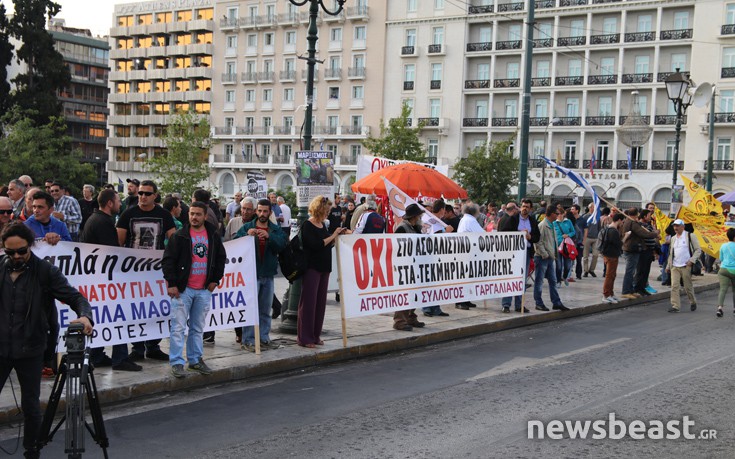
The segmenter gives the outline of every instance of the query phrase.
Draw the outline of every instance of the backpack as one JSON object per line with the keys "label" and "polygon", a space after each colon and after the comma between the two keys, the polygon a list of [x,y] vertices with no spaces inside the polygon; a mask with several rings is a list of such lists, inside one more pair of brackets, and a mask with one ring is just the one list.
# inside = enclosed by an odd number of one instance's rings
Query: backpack
{"label": "backpack", "polygon": [[607,245],[607,235],[609,228],[608,226],[604,226],[599,232],[596,242],[596,248],[599,253],[603,253]]}
{"label": "backpack", "polygon": [[282,251],[278,255],[279,266],[284,277],[291,283],[300,278],[305,272],[307,268],[306,258],[304,253],[301,233],[303,229],[303,224],[298,235],[290,240]]}

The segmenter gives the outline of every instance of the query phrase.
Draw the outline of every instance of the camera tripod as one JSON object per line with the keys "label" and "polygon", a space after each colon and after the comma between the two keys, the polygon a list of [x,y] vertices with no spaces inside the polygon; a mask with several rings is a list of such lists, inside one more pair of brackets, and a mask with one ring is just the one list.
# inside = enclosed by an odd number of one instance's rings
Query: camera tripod
{"label": "camera tripod", "polygon": [[[106,432],[98,398],[98,394],[93,372],[93,366],[89,366],[89,349],[87,348],[82,352],[70,352],[62,357],[42,423],[38,439],[38,446],[39,450],[52,441],[53,437],[66,420],[65,441],[65,451],[70,459],[81,459],[84,449],[84,427],[88,430],[93,439],[102,449],[105,459],[108,459],[107,450],[109,442]],[[51,430],[61,396],[66,385],[66,409],[65,414],[56,426]],[[92,426],[85,420],[85,392],[92,420]]]}

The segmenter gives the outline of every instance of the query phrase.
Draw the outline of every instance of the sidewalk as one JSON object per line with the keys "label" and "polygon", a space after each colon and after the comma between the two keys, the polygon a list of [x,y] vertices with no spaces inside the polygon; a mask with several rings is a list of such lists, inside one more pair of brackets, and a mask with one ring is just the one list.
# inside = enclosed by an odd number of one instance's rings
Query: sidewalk
{"label": "sidewalk", "polygon": [[[142,372],[113,372],[109,367],[95,370],[96,383],[102,405],[168,392],[267,375],[334,362],[382,354],[492,332],[565,318],[595,313],[668,298],[670,290],[654,280],[660,271],[657,265],[652,266],[651,285],[659,291],[652,296],[610,304],[602,302],[602,266],[598,261],[597,278],[584,278],[558,290],[563,302],[572,311],[564,312],[555,311],[543,312],[534,310],[532,288],[527,291],[524,304],[531,312],[523,315],[515,312],[502,314],[499,299],[477,302],[478,307],[468,311],[456,309],[453,304],[441,306],[450,317],[426,317],[418,310],[419,319],[426,323],[426,327],[408,332],[392,330],[392,315],[378,315],[347,320],[348,347],[342,347],[340,308],[333,293],[329,293],[323,336],[326,345],[311,350],[297,346],[295,335],[282,334],[278,330],[280,319],[274,321],[271,338],[283,347],[277,350],[263,351],[260,356],[241,350],[235,339],[235,331],[217,331],[215,344],[204,346],[204,358],[214,371],[209,377],[192,373],[182,380],[171,376],[168,362],[144,360]],[[0,396],[0,423],[7,423],[16,411],[12,393],[7,383]],[[717,276],[712,274],[694,278],[696,292],[718,288]],[[53,380],[43,380],[42,385],[42,405],[48,400]],[[615,287],[616,294],[619,298],[625,264],[621,260]],[[280,299],[288,284],[286,280],[279,276],[276,280],[276,292]],[[699,304],[701,313],[714,315],[714,305]],[[688,313],[688,302],[682,290],[682,304],[684,313]],[[546,284],[543,295],[546,306],[551,307]],[[13,374],[17,397],[19,402],[20,396],[16,378]],[[162,346],[166,352],[168,340],[163,340]]]}

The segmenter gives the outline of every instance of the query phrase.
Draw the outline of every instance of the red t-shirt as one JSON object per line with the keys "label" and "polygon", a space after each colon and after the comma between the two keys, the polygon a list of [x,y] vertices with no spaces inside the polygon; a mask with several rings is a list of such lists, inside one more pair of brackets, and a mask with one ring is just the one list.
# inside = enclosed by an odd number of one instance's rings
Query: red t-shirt
{"label": "red t-shirt", "polygon": [[204,228],[200,231],[196,231],[190,227],[190,235],[192,243],[192,263],[189,277],[187,287],[200,290],[206,287],[207,266],[208,248],[209,248],[207,231]]}

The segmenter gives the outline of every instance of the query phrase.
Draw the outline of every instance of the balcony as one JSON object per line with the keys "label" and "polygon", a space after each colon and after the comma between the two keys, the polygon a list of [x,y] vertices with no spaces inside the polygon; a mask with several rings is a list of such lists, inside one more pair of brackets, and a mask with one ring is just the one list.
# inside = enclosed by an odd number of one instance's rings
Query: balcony
{"label": "balcony", "polygon": [[[654,120],[654,124],[659,125],[675,125],[677,117],[676,115],[655,115]],[[687,115],[682,116],[682,124],[686,124]]]}
{"label": "balcony", "polygon": [[274,80],[274,76],[275,72],[271,71],[264,71],[258,73],[257,78],[258,82],[263,83],[272,83]]}
{"label": "balcony", "polygon": [[401,49],[401,55],[405,57],[413,57],[417,56],[417,47],[415,46],[403,46]]}
{"label": "balcony", "polygon": [[[631,161],[631,170],[644,170],[648,169],[648,161],[644,160],[639,160],[635,161]],[[628,170],[628,163],[627,159],[625,160],[618,160],[616,166],[616,170]]]}
{"label": "balcony", "polygon": [[339,157],[340,161],[340,165],[356,165],[357,163],[357,156],[355,155],[340,155]]}
{"label": "balcony", "polygon": [[239,26],[239,22],[238,18],[224,18],[220,19],[220,29],[233,29],[238,27]]}
{"label": "balcony", "polygon": [[444,54],[444,48],[443,44],[430,44],[427,49],[427,53],[431,55],[437,55]]}
{"label": "balcony", "polygon": [[492,127],[514,127],[518,126],[518,120],[517,116],[512,118],[492,118]]}
{"label": "balcony", "polygon": [[559,5],[561,7],[575,6],[586,5],[588,4],[588,0],[560,0]]}
{"label": "balcony", "polygon": [[[659,72],[657,75],[657,82],[665,82],[669,77],[675,73],[676,72]],[[688,72],[681,72],[684,74],[688,74]]]}
{"label": "balcony", "polygon": [[590,126],[615,126],[615,116],[587,116],[585,119],[585,125]]}
{"label": "balcony", "polygon": [[441,80],[431,80],[430,83],[430,89],[433,90],[437,90],[441,89]]}
{"label": "balcony", "polygon": [[723,67],[721,70],[721,78],[731,78],[735,77],[735,67]]}
{"label": "balcony", "polygon": [[544,160],[540,158],[532,158],[534,159],[529,159],[529,167],[534,168],[542,168],[549,167],[547,162]]}
{"label": "balcony", "polygon": [[262,22],[263,18],[258,16],[248,16],[250,17],[241,18],[240,21],[240,26],[243,28],[251,28],[258,27]]}
{"label": "balcony", "polygon": [[633,83],[653,83],[653,73],[640,73],[638,74],[622,74],[622,84]]}
{"label": "balcony", "polygon": [[221,76],[221,80],[223,84],[234,83],[238,82],[237,81],[237,74],[235,73],[223,73]]}
{"label": "balcony", "polygon": [[497,41],[495,49],[498,50],[513,50],[522,48],[522,40],[510,40],[508,41]]}
{"label": "balcony", "polygon": [[272,156],[274,165],[275,164],[291,164],[291,159],[292,155],[291,154],[283,153],[277,153],[273,155]]}
{"label": "balcony", "polygon": [[270,15],[262,16],[260,19],[260,24],[266,27],[274,27],[278,25],[277,17],[274,13]]}
{"label": "balcony", "polygon": [[591,85],[612,84],[617,84],[617,75],[589,75],[587,84]]}
{"label": "balcony", "polygon": [[[308,77],[308,69],[303,69],[302,72],[302,81],[307,81]],[[314,71],[314,82],[317,82],[318,80],[318,69],[315,68]]]}
{"label": "balcony", "polygon": [[555,5],[555,0],[536,0],[535,3],[535,9],[553,8]]}
{"label": "balcony", "polygon": [[486,89],[490,88],[490,80],[466,80],[465,83],[465,89]]}
{"label": "balcony", "polygon": [[583,76],[568,76],[564,77],[556,77],[555,82],[555,86],[566,86],[581,85],[585,82]]}
{"label": "balcony", "polygon": [[555,126],[581,126],[581,117],[560,117],[562,118],[557,118],[557,120],[555,124]]}
{"label": "balcony", "polygon": [[286,13],[284,14],[279,14],[277,19],[279,24],[283,26],[295,25],[299,21],[299,17],[298,13]]}
{"label": "balcony", "polygon": [[475,43],[468,43],[466,47],[467,52],[487,51],[491,51],[493,49],[492,42],[479,42]]}
{"label": "balcony", "polygon": [[660,39],[663,40],[691,39],[693,36],[693,29],[678,29],[674,30],[665,30],[660,32]]}
{"label": "balcony", "polygon": [[[717,123],[735,123],[735,113],[729,112],[731,113],[726,113],[722,112],[724,113],[715,113],[715,117],[714,122]],[[709,124],[710,118],[709,113],[706,118],[706,119]]]}
{"label": "balcony", "polygon": [[487,127],[488,125],[488,118],[463,118],[463,127]]}
{"label": "balcony", "polygon": [[368,12],[369,10],[367,5],[360,5],[346,8],[346,15],[348,19],[353,20],[368,20]]}
{"label": "balcony", "polygon": [[279,72],[279,80],[283,82],[291,81],[291,82],[295,81],[296,75],[296,71],[294,70],[284,70]]}
{"label": "balcony", "polygon": [[417,122],[418,120],[419,125],[423,125],[423,127],[439,127],[440,122],[440,118],[436,117],[426,117],[424,118],[418,118]]}
{"label": "balcony", "polygon": [[730,35],[735,34],[735,24],[726,24],[721,26],[721,35]]}
{"label": "balcony", "polygon": [[[735,161],[731,160],[713,160],[712,169],[718,171],[734,171]],[[708,165],[708,161],[704,161],[703,169],[707,171]]]}
{"label": "balcony", "polygon": [[603,44],[612,44],[619,43],[620,39],[620,34],[608,34],[604,35],[592,35],[590,38],[590,44],[594,45]]}
{"label": "balcony", "polygon": [[341,134],[344,135],[362,135],[363,131],[363,126],[361,125],[349,125],[345,126],[341,126]]}
{"label": "balcony", "polygon": [[[641,118],[642,122],[646,125],[649,125],[650,123],[650,116],[641,116]],[[624,124],[627,119],[627,116],[620,116],[619,119],[619,124],[622,125]]]}
{"label": "balcony", "polygon": [[[652,170],[673,170],[674,162],[673,160],[653,160],[651,166]],[[677,164],[677,170],[683,170],[684,166],[684,161],[680,160]]]}
{"label": "balcony", "polygon": [[410,91],[414,90],[414,81],[404,81],[403,84],[403,90],[406,91]]}
{"label": "balcony", "polygon": [[476,14],[493,13],[494,9],[493,5],[478,5],[476,6],[470,5],[468,10],[469,14]]}
{"label": "balcony", "polygon": [[498,4],[498,12],[502,12],[521,11],[524,9],[524,2],[514,2],[510,3],[504,3]]}
{"label": "balcony", "polygon": [[550,121],[548,117],[531,117],[529,120],[529,125],[532,126],[549,126]]}
{"label": "balcony", "polygon": [[557,40],[557,46],[581,46],[586,45],[586,36],[577,36],[573,37],[559,37]]}
{"label": "balcony", "polygon": [[348,69],[348,77],[351,79],[364,79],[365,77],[365,67],[351,67],[349,68]]}
{"label": "balcony", "polygon": [[579,167],[579,160],[573,159],[562,159],[561,162],[557,163],[559,165],[566,168],[570,169],[574,169]]}
{"label": "balcony", "polygon": [[241,75],[241,82],[244,84],[253,84],[257,82],[257,72],[243,72]]}
{"label": "balcony", "polygon": [[[596,161],[594,169],[608,170],[613,169],[613,160],[606,160],[602,161],[597,159]],[[591,160],[583,160],[583,164],[582,168],[586,170],[590,168]]]}
{"label": "balcony", "polygon": [[655,32],[637,32],[635,33],[626,33],[624,36],[624,42],[642,42],[651,41],[655,40]]}
{"label": "balcony", "polygon": [[324,70],[325,76],[325,80],[341,80],[342,76],[342,73],[341,68],[329,68]]}
{"label": "balcony", "polygon": [[547,38],[543,39],[539,39],[533,40],[533,47],[536,48],[546,48],[553,47],[553,38]]}
{"label": "balcony", "polygon": [[592,0],[592,4],[600,4],[613,3],[620,2],[623,0]]}
{"label": "balcony", "polygon": [[531,81],[531,86],[536,87],[547,87],[551,86],[551,78],[549,77],[543,77],[541,78],[532,78]]}
{"label": "balcony", "polygon": [[520,79],[495,79],[494,82],[494,87],[497,88],[516,88],[520,86]]}

